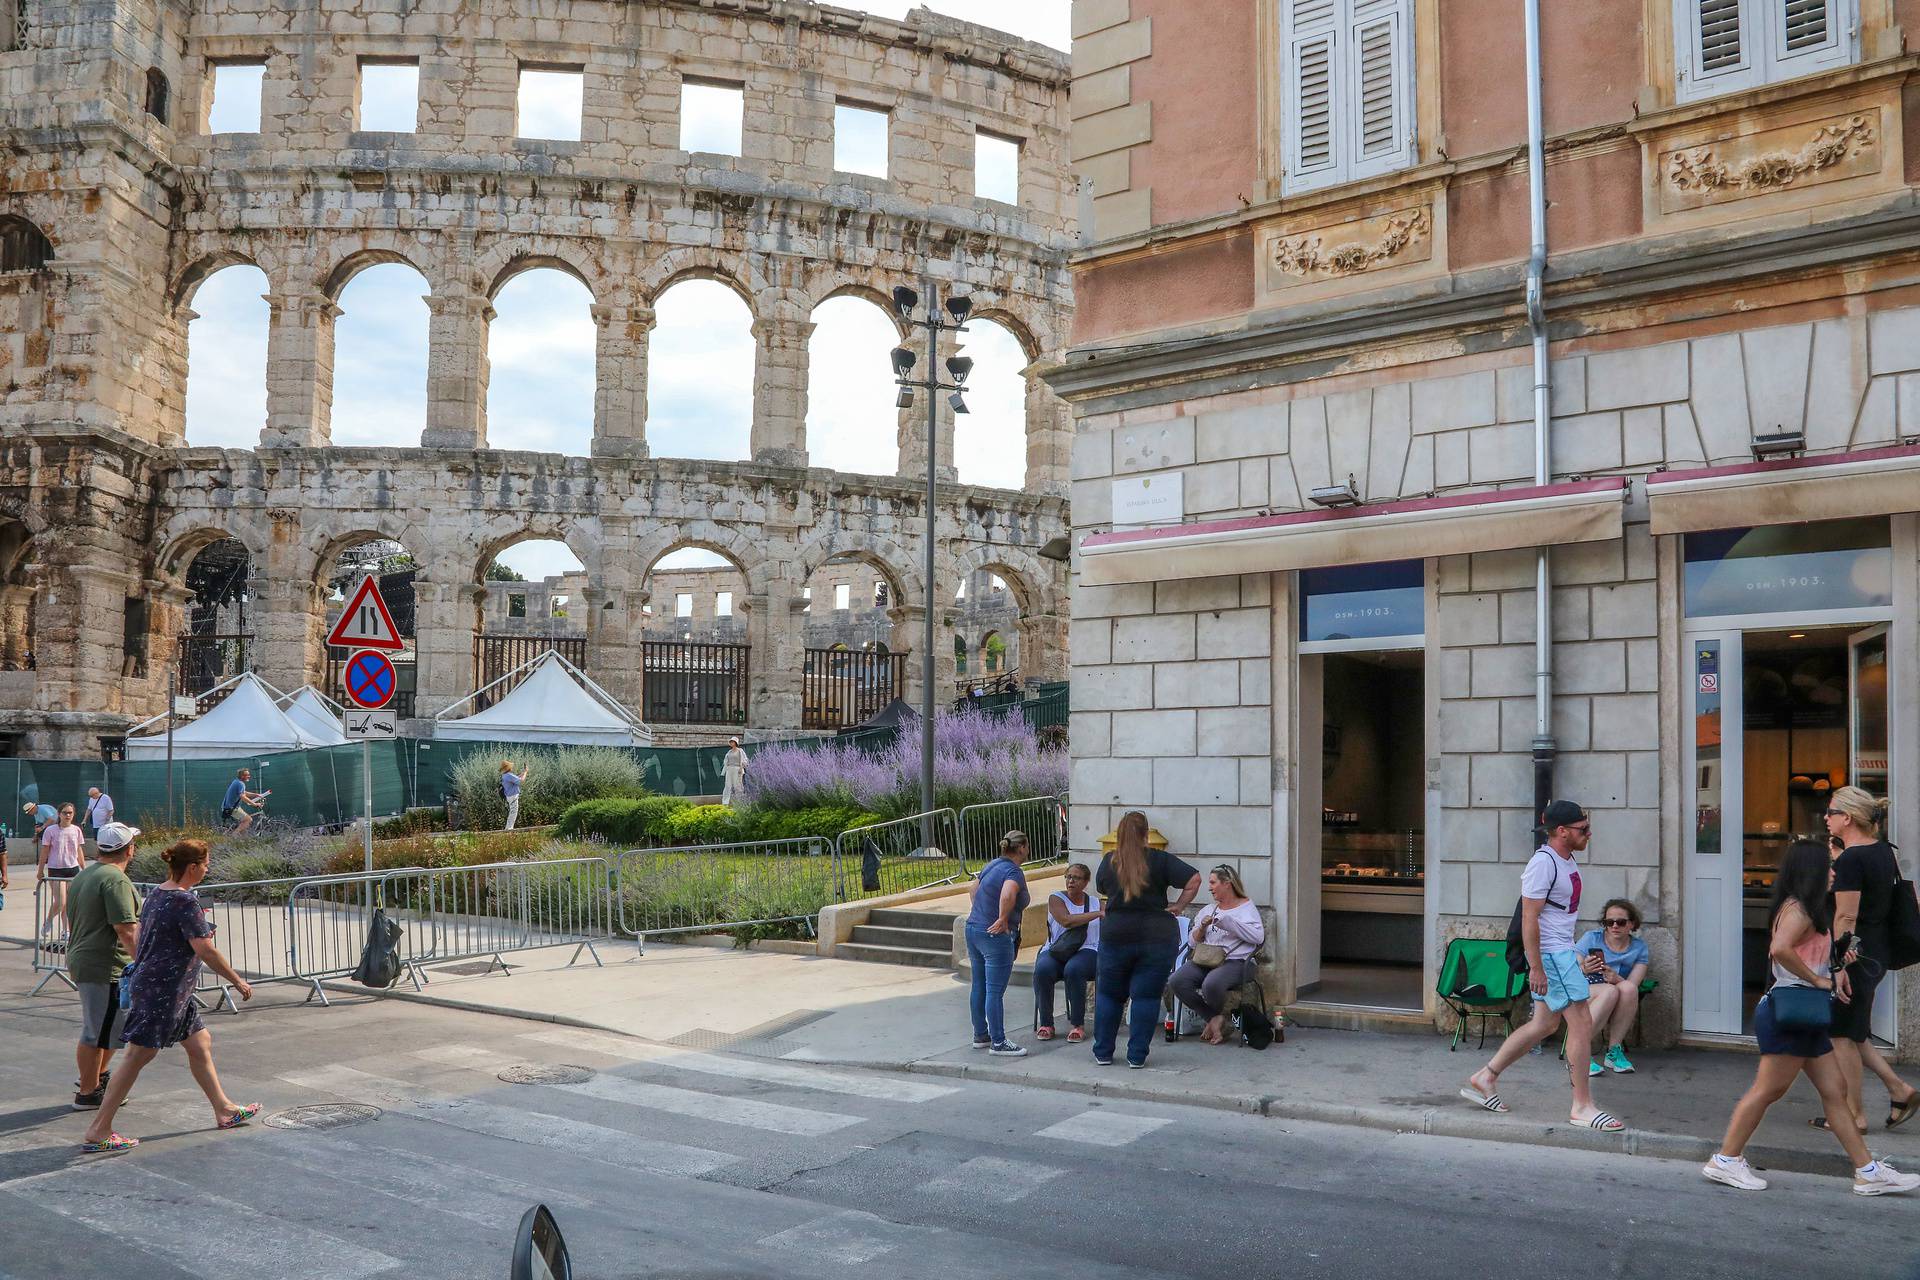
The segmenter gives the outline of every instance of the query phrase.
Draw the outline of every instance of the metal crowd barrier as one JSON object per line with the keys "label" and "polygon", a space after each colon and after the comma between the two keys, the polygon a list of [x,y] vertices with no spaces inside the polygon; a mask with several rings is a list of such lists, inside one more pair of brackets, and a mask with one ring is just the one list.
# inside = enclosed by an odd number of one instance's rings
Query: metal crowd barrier
{"label": "metal crowd barrier", "polygon": [[889,821],[846,830],[835,840],[835,850],[848,881],[850,897],[892,894],[958,881],[967,874],[966,861],[960,850],[957,814],[950,808],[942,808]]}
{"label": "metal crowd barrier", "polygon": [[406,962],[416,986],[426,980],[421,966],[482,957],[510,974],[504,955],[519,951],[569,945],[576,949],[568,964],[577,962],[582,952],[591,955],[597,967],[603,963],[594,944],[615,938],[616,902],[609,859],[594,856],[427,869],[411,868],[387,872],[380,879],[379,899],[395,911],[424,925],[425,947],[415,946]]}
{"label": "metal crowd barrier", "polygon": [[1061,860],[1066,846],[1065,795],[1035,797],[965,806],[958,811],[956,821],[958,835],[957,850],[971,869],[977,869],[998,855],[1000,838],[1009,830],[1018,829],[1028,836],[1029,844],[1028,866],[1045,865]]}
{"label": "metal crowd barrier", "polygon": [[356,873],[303,878],[288,891],[284,915],[291,978],[310,987],[306,1000],[330,1004],[322,982],[352,974],[365,949],[372,909],[387,906],[390,917],[400,924],[399,954],[417,991],[422,984],[416,965],[420,958],[423,939],[430,937],[430,921],[423,916],[392,907],[385,897],[384,883],[393,872]]}
{"label": "metal crowd barrier", "polygon": [[642,954],[646,936],[698,932],[799,921],[811,922],[824,904],[845,900],[849,889],[832,841],[821,836],[661,849],[632,849],[616,856],[616,883],[621,931],[634,937]]}

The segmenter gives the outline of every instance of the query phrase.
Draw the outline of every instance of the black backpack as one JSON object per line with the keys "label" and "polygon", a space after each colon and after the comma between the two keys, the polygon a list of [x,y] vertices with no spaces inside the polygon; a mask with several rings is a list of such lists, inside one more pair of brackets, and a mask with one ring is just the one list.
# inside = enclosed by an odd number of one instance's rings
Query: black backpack
{"label": "black backpack", "polygon": [[[1516,974],[1528,973],[1530,966],[1526,957],[1522,927],[1522,912],[1524,897],[1516,898],[1516,903],[1506,935],[1506,957],[1510,970]],[[1550,894],[1557,885],[1559,858],[1554,858],[1554,881],[1550,884],[1546,904],[1559,910],[1565,910],[1564,905],[1553,901]]]}

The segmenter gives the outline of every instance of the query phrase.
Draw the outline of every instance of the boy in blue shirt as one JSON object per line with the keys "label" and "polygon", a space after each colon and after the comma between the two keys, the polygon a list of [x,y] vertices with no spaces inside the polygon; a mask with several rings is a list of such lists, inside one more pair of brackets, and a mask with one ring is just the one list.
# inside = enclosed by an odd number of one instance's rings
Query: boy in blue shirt
{"label": "boy in blue shirt", "polygon": [[1605,1069],[1620,1073],[1631,1073],[1636,1069],[1626,1057],[1621,1043],[1637,1017],[1641,981],[1646,978],[1651,954],[1645,942],[1636,935],[1643,918],[1635,905],[1628,900],[1618,898],[1607,901],[1600,916],[1601,927],[1587,931],[1575,945],[1593,988],[1589,1003],[1597,1040],[1603,1030],[1609,1043],[1604,1058],[1590,1062],[1590,1075],[1597,1076]]}

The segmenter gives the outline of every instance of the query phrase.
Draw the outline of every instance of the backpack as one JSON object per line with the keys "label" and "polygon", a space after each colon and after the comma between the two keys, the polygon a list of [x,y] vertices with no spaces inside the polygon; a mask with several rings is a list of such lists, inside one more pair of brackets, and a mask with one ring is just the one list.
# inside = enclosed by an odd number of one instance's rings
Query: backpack
{"label": "backpack", "polygon": [[351,975],[353,980],[377,989],[392,988],[401,976],[404,968],[399,956],[399,943],[403,928],[388,917],[383,907],[375,911],[361,959]]}
{"label": "backpack", "polygon": [[[1506,957],[1510,970],[1516,974],[1528,973],[1530,966],[1526,957],[1522,927],[1522,917],[1524,897],[1516,898],[1516,903],[1506,935]],[[1556,909],[1565,910],[1565,906],[1552,900],[1551,893],[1557,885],[1559,858],[1554,858],[1554,879],[1549,888],[1546,903]]]}

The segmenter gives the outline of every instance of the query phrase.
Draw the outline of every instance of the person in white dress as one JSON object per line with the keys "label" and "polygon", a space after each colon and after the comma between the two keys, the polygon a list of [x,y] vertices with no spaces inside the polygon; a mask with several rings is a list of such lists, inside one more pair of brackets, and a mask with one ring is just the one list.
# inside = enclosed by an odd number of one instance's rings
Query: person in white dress
{"label": "person in white dress", "polygon": [[732,808],[744,795],[744,783],[747,767],[747,756],[740,744],[739,738],[730,738],[723,765],[723,778],[724,782],[721,803]]}

